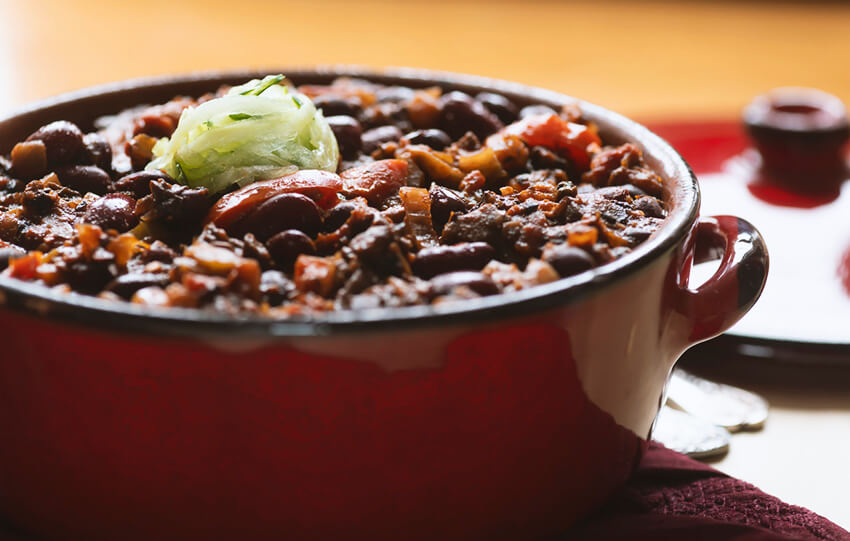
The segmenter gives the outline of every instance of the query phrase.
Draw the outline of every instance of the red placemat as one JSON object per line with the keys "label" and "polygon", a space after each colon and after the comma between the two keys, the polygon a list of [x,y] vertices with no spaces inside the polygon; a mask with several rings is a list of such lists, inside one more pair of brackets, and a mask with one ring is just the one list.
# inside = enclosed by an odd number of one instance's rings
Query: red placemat
{"label": "red placemat", "polygon": [[639,467],[627,485],[618,491],[603,508],[572,529],[565,538],[572,539],[638,540],[643,539],[664,540],[761,541],[798,540],[850,540],[850,533],[824,518],[804,508],[787,504],[747,483],[729,476],[656,443],[651,443]]}

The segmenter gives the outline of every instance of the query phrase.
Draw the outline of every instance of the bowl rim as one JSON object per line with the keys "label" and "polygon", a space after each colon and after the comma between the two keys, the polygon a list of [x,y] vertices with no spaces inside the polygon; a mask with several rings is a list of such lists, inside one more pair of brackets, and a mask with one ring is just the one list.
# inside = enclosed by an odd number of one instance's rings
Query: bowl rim
{"label": "bowl rim", "polygon": [[[415,87],[438,86],[475,92],[488,91],[551,105],[577,103],[585,117],[597,123],[601,131],[618,130],[667,169],[659,173],[666,179],[665,190],[673,183],[679,187],[667,195],[676,200],[662,227],[635,249],[613,261],[573,276],[518,291],[440,305],[420,305],[407,307],[333,311],[313,317],[300,316],[280,320],[256,314],[228,315],[200,309],[143,307],[124,301],[111,301],[77,293],[61,293],[38,284],[0,276],[0,310],[10,310],[60,322],[134,333],[208,338],[269,337],[292,338],[400,330],[416,327],[474,323],[519,317],[565,305],[634,273],[671,251],[688,235],[698,215],[700,196],[696,177],[688,164],[668,143],[639,123],[595,104],[554,91],[492,78],[441,71],[399,67],[379,69],[347,65],[329,65],[301,68],[218,70],[130,79],[86,88],[27,104],[0,116],[0,131],[10,121],[49,110],[70,106],[79,101],[103,101],[134,92],[209,84],[211,89],[225,82],[237,82],[271,73],[283,73],[293,80],[342,77],[355,77]],[[676,176],[679,183],[669,182]]]}

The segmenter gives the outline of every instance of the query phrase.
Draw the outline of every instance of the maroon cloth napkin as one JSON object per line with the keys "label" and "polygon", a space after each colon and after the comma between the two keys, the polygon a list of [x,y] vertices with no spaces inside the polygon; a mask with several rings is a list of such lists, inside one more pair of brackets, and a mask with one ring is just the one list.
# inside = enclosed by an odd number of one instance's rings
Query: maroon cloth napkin
{"label": "maroon cloth napkin", "polygon": [[[562,539],[571,540],[733,541],[850,540],[850,533],[807,509],[787,504],[745,482],[730,477],[706,465],[654,443],[650,443],[640,465],[626,486],[618,491],[603,508],[571,529]],[[4,528],[0,518],[0,541],[29,541],[30,537]]]}
{"label": "maroon cloth napkin", "polygon": [[730,477],[706,465],[651,442],[640,465],[626,486],[618,491],[603,508],[570,530],[567,539],[634,540],[638,539],[704,541],[850,540],[849,533],[826,519],[804,508],[787,504],[747,483]]}

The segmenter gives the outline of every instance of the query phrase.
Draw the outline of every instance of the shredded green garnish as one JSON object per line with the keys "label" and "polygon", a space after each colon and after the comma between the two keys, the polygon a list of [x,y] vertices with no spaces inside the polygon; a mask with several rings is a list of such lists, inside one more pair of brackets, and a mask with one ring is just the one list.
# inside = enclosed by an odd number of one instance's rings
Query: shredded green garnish
{"label": "shredded green garnish", "polygon": [[153,147],[154,158],[147,166],[148,170],[163,170],[178,182],[193,187],[206,187],[212,195],[228,190],[232,186],[244,186],[254,181],[282,176],[299,169],[320,169],[335,172],[338,164],[338,145],[330,126],[308,96],[279,83],[285,79],[283,75],[270,75],[260,80],[252,80],[232,88],[224,95],[184,110],[172,137],[160,139]]}
{"label": "shredded green garnish", "polygon": [[273,76],[268,76],[259,82],[256,87],[247,89],[241,92],[240,95],[252,95],[259,96],[266,90],[271,87],[278,84],[284,80],[285,76],[281,74]]}
{"label": "shredded green garnish", "polygon": [[180,163],[176,161],[175,162],[174,164],[177,171],[177,177],[174,179],[178,181],[178,182],[185,183],[186,179],[186,176]]}
{"label": "shredded green garnish", "polygon": [[230,119],[238,121],[239,120],[243,120],[253,118],[259,118],[263,115],[254,115],[246,113],[233,113],[228,115]]}

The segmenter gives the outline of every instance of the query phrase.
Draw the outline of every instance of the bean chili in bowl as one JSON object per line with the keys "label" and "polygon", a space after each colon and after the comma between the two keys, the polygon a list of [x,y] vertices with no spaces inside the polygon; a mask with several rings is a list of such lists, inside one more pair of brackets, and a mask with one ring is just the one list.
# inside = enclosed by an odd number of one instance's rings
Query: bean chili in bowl
{"label": "bean chili in bowl", "polygon": [[341,310],[443,303],[519,290],[579,273],[623,256],[657,230],[666,215],[660,177],[645,164],[637,145],[608,146],[576,105],[555,110],[543,105],[518,106],[502,95],[387,86],[354,78],[340,78],[327,85],[291,86],[283,76],[269,77],[194,98],[180,96],[160,105],[139,107],[96,120],[96,131],[84,134],[75,124],[60,119],[38,129],[0,161],[0,266],[6,276],[36,282],[58,290],[159,307],[200,308],[228,314],[252,313],[279,318]]}

